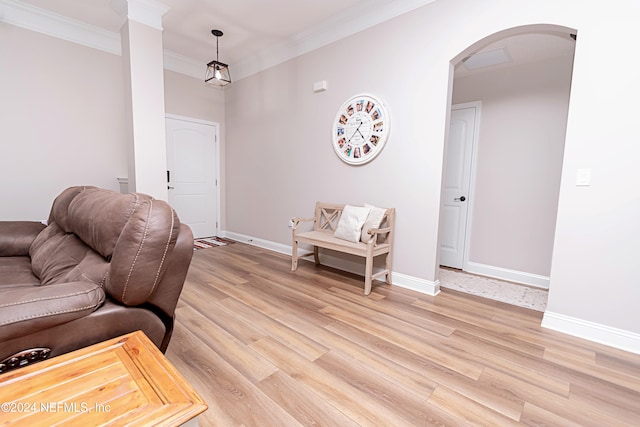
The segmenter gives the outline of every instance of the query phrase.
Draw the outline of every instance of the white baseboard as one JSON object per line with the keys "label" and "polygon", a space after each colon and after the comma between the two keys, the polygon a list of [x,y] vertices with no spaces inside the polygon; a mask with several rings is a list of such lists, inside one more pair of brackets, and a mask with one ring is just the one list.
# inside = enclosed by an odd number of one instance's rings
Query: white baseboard
{"label": "white baseboard", "polygon": [[508,269],[474,262],[467,262],[464,267],[464,271],[471,273],[508,281],[518,283],[524,284],[544,289],[549,289],[549,277],[545,276]]}
{"label": "white baseboard", "polygon": [[[432,296],[437,295],[440,291],[439,281],[431,281],[400,273],[394,271],[392,274],[392,284],[401,287],[409,289]],[[220,231],[221,237],[227,238],[284,254],[290,255],[292,250],[292,246],[286,245],[233,232],[225,231]],[[320,260],[321,264],[344,271],[364,276],[364,262],[359,262],[341,258],[327,254],[320,253]],[[307,252],[307,250],[299,249],[300,254]],[[374,274],[382,269],[375,268]]]}
{"label": "white baseboard", "polygon": [[[542,325],[543,327],[638,354],[640,354],[640,334],[635,333],[556,313],[546,311],[543,316]],[[393,285],[402,287],[433,296],[437,295],[440,291],[439,281],[431,281],[397,272],[392,272]],[[284,254],[291,255],[291,246],[232,232],[222,231],[220,236]],[[474,263],[469,263],[480,268],[476,270],[471,269],[467,272],[523,283],[523,280],[515,280],[514,277],[531,276],[546,279],[546,286],[526,283],[535,286],[548,288],[548,278]],[[327,266],[357,274],[362,275],[364,271],[364,264],[321,253],[321,262]],[[509,272],[508,276],[501,273],[505,271]],[[493,274],[496,270],[499,274]]]}
{"label": "white baseboard", "polygon": [[548,311],[546,311],[543,316],[542,325],[543,327],[613,347],[638,354],[640,354],[640,334],[635,333],[580,319]]}
{"label": "white baseboard", "polygon": [[439,280],[431,281],[395,272],[392,274],[393,280],[393,284],[405,288],[409,289],[432,296],[437,296],[440,292],[440,285]]}
{"label": "white baseboard", "polygon": [[262,239],[257,238],[250,236],[238,233],[226,231],[221,231],[221,236],[219,237],[229,238],[229,239],[259,247],[270,250],[280,253],[290,255],[293,247],[285,245]]}

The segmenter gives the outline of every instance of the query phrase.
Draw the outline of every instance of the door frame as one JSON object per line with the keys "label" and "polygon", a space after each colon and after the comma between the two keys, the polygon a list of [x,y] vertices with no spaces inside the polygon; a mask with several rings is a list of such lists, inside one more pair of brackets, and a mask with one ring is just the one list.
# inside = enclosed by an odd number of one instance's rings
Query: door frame
{"label": "door frame", "polygon": [[[473,211],[475,198],[475,194],[478,145],[481,113],[481,101],[473,101],[469,102],[461,103],[451,105],[451,109],[449,113],[449,123],[451,119],[451,111],[469,108],[475,108],[475,113],[473,135],[472,139],[471,158],[469,174],[468,206],[467,213],[465,220],[467,224],[465,230],[463,254],[462,270],[466,272],[468,268],[470,249],[472,224],[473,222]],[[447,144],[450,142],[447,137]],[[442,194],[443,189],[440,190]]]}
{"label": "door frame", "polygon": [[[215,130],[214,153],[215,178],[216,196],[216,212],[215,235],[220,235],[221,209],[221,189],[220,166],[220,124],[217,122],[210,121],[184,116],[165,113],[165,119],[171,119],[188,122],[196,123],[209,126],[213,126]],[[168,143],[165,140],[165,145]]]}

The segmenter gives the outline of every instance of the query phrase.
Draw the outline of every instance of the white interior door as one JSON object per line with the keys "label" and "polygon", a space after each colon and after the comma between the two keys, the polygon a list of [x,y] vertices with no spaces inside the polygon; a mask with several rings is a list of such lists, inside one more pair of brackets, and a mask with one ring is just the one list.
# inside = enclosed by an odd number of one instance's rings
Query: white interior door
{"label": "white interior door", "polygon": [[195,237],[206,237],[216,235],[217,231],[218,193],[217,188],[217,165],[216,152],[217,126],[187,119],[167,118],[166,123],[167,147],[167,175],[169,204],[176,210],[181,222],[190,226]]}
{"label": "white interior door", "polygon": [[442,196],[442,208],[440,224],[440,264],[444,266],[461,269],[464,265],[465,249],[468,225],[469,207],[470,203],[469,198],[473,151],[476,138],[476,123],[479,106],[474,104],[453,105],[451,113],[449,139],[446,154],[445,172]]}

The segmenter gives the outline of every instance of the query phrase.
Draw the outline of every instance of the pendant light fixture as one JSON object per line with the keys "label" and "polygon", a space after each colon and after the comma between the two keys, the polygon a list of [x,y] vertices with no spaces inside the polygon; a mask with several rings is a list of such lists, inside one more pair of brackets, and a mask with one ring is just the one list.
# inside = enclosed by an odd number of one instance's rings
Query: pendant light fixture
{"label": "pendant light fixture", "polygon": [[205,82],[211,83],[217,86],[224,86],[231,83],[230,74],[228,64],[223,63],[218,61],[218,41],[219,37],[223,36],[223,32],[215,29],[210,32],[216,37],[216,59],[209,62],[207,66],[205,78]]}

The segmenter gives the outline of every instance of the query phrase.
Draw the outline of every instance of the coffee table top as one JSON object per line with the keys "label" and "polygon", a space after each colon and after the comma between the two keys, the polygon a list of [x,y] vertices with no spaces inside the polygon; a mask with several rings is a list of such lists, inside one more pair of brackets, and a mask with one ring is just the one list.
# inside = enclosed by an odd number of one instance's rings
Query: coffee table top
{"label": "coffee table top", "polygon": [[141,331],[132,333],[0,375],[0,420],[3,425],[51,426],[62,421],[84,426],[129,424],[168,426],[179,425],[207,410],[207,405],[191,386],[160,351]]}

